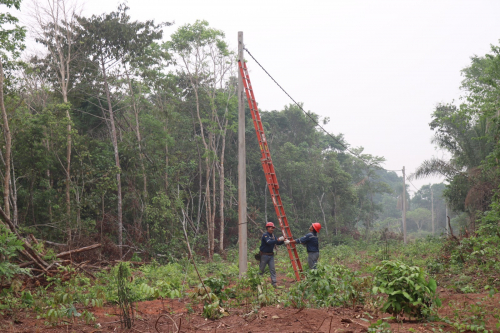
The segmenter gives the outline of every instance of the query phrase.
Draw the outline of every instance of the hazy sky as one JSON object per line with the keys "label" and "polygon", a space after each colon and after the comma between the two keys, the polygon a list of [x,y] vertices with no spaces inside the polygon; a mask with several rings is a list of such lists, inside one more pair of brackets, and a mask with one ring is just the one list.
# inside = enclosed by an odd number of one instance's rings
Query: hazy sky
{"label": "hazy sky", "polygon": [[[259,61],[296,100],[304,103],[305,108],[331,120],[326,129],[334,134],[343,133],[352,146],[363,146],[366,153],[386,157],[386,169],[401,169],[404,165],[410,174],[425,158],[444,155],[431,144],[432,133],[429,128],[430,116],[437,103],[447,103],[460,98],[460,70],[469,64],[469,57],[489,52],[490,44],[497,44],[500,37],[500,1],[460,0],[407,1],[399,0],[337,1],[255,0],[251,1],[207,0],[128,0],[132,19],[176,22],[164,30],[166,38],[181,25],[200,19],[207,20],[211,26],[224,31],[231,46],[237,48],[237,32],[243,30],[245,45]],[[248,66],[259,107],[264,110],[278,110],[291,102],[257,66],[251,59]],[[107,12],[116,9],[119,2],[112,0],[85,0],[85,15]],[[413,180],[417,188],[436,179]]]}

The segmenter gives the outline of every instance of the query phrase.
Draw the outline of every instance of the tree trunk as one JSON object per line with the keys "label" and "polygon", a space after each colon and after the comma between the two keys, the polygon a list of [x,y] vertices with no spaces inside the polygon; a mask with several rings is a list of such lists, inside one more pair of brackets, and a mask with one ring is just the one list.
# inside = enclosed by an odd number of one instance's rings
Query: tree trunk
{"label": "tree trunk", "polygon": [[[66,189],[65,194],[66,208],[67,222],[68,242],[71,242],[71,223],[70,225],[71,217],[71,203],[70,196],[71,174],[71,160],[72,140],[71,133],[72,129],[71,120],[69,109],[66,110],[66,115],[68,119],[67,132],[68,132],[67,137],[67,147],[66,156],[67,160],[66,167]],[[68,102],[67,97],[67,93],[63,94],[63,99],[66,104]]]}
{"label": "tree trunk", "polygon": [[224,249],[224,244],[223,246],[224,238],[225,218],[224,213],[224,209],[225,187],[225,173],[224,164],[225,152],[226,138],[228,119],[226,119],[222,141],[220,164],[219,186],[220,186],[219,192],[220,198],[220,226],[219,245],[219,249],[221,253]]}
{"label": "tree trunk", "polygon": [[0,58],[0,108],[2,113],[3,123],[3,128],[5,140],[5,164],[4,191],[3,195],[4,203],[4,210],[6,215],[10,220],[10,208],[9,199],[10,191],[11,155],[11,134],[8,121],[7,113],[5,108],[3,91],[4,87],[4,77],[3,64]]}
{"label": "tree trunk", "polygon": [[117,182],[117,202],[118,235],[118,239],[119,253],[120,259],[122,259],[123,251],[122,252],[123,238],[123,231],[122,208],[121,178],[121,172],[119,156],[117,134],[115,124],[114,117],[110,95],[106,72],[105,64],[103,59],[101,59],[101,66],[103,74],[104,84],[108,106],[108,110],[110,117],[111,133],[113,146],[114,150],[115,164],[118,169],[116,176]]}
{"label": "tree trunk", "polygon": [[206,201],[206,219],[208,239],[207,249],[208,251],[208,258],[211,262],[213,253],[212,248],[211,229],[212,223],[211,219],[212,215],[211,203],[210,176],[210,166],[209,159],[208,155],[205,159],[206,169],[205,195]]}
{"label": "tree trunk", "polygon": [[[166,142],[165,145],[165,176],[164,174],[165,180],[165,188],[166,194],[168,191],[168,173],[169,159],[168,142]],[[167,130],[167,125],[164,126],[165,134]]]}
{"label": "tree trunk", "polygon": [[208,242],[207,246],[208,250],[208,256],[210,261],[212,260],[213,250],[213,232],[211,233],[210,231],[213,225],[212,216],[211,198],[210,179],[210,159],[208,154],[209,146],[206,141],[204,134],[204,128],[200,113],[199,100],[198,91],[193,82],[192,85],[195,93],[196,101],[196,110],[201,132],[201,137],[205,148],[206,158],[205,156],[206,173],[205,171],[206,177],[205,187],[206,209],[207,230],[208,236]]}
{"label": "tree trunk", "polygon": [[201,217],[201,212],[203,204],[202,203],[202,165],[201,156],[199,152],[199,148],[198,147],[199,163],[199,182],[198,201],[198,209],[197,220],[196,231],[196,235],[198,234],[200,225]]}
{"label": "tree trunk", "polygon": [[11,195],[13,210],[13,222],[16,227],[18,224],[18,216],[17,195],[17,189],[14,164],[13,158],[11,158],[11,163],[12,175],[11,179],[13,180],[11,181],[12,187],[12,191]]}
{"label": "tree trunk", "polygon": [[326,221],[326,219],[324,211],[322,204],[322,201],[325,193],[323,191],[321,198],[318,197],[318,199],[321,211],[322,211],[324,224],[325,226],[326,235],[328,236],[328,229]]}
{"label": "tree trunk", "polygon": [[[68,243],[72,242],[71,241],[71,201],[70,197],[71,179],[71,162],[72,140],[71,134],[72,128],[71,117],[69,107],[66,110],[66,115],[68,120],[67,129],[67,140],[66,163],[66,178],[65,195],[66,211],[67,219],[66,223],[68,235]],[[64,65],[62,65],[61,75],[64,75],[61,84],[61,89],[64,103],[67,104],[68,103],[67,90],[67,83],[65,79],[66,73],[64,69]]]}
{"label": "tree trunk", "polygon": [[216,170],[215,165],[216,161],[215,160],[212,164],[212,215],[211,222],[212,220],[211,231],[211,251],[213,255],[215,248],[215,226],[216,206]]}
{"label": "tree trunk", "polygon": [[135,117],[135,132],[138,143],[139,156],[140,160],[141,168],[143,176],[143,191],[144,203],[141,207],[141,215],[139,219],[139,225],[142,225],[142,216],[145,210],[144,208],[147,203],[148,192],[147,191],[147,176],[145,168],[144,160],[144,156],[141,143],[142,139],[140,131],[139,118],[139,112],[135,100],[132,84],[128,72],[127,74],[127,78],[132,101],[132,105]]}

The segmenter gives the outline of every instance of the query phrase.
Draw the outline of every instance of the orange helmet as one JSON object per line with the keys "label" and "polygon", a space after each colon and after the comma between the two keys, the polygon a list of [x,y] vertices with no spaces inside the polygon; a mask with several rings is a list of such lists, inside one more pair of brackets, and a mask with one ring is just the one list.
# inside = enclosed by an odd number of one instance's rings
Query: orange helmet
{"label": "orange helmet", "polygon": [[321,230],[321,224],[319,223],[312,223],[312,226],[315,231],[318,232]]}
{"label": "orange helmet", "polygon": [[266,228],[269,227],[275,228],[274,223],[272,222],[267,222],[266,227]]}

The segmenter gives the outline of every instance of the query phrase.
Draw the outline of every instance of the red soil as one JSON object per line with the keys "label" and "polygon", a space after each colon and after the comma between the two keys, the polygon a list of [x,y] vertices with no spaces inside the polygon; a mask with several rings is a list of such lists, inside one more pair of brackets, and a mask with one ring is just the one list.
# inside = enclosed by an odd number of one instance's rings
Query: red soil
{"label": "red soil", "polygon": [[[182,332],[335,332],[353,333],[358,332],[366,332],[370,324],[390,315],[370,312],[362,308],[303,309],[283,308],[279,305],[260,308],[256,314],[247,306],[226,309],[230,315],[217,320],[205,320],[201,315],[201,307],[193,308],[194,313],[188,313],[187,306],[189,299],[179,300],[158,300],[141,302],[136,304],[136,318],[132,330],[125,330],[120,327],[118,308],[114,306],[89,309],[96,318],[95,324],[85,325],[79,321],[75,323],[68,322],[58,326],[46,326],[43,319],[36,319],[36,315],[32,312],[16,312],[17,322],[13,320],[12,315],[0,317],[0,332],[84,332],[88,333],[109,332],[177,332],[176,324]],[[450,302],[458,304],[462,306],[480,301],[487,294],[457,294],[440,288],[439,293],[444,305],[439,312],[439,316],[453,318],[453,308],[449,307]],[[401,324],[391,320],[389,322],[393,331],[407,332],[411,329],[417,332],[432,332],[433,327],[438,332],[441,324],[444,331],[450,332],[455,330],[443,323],[429,322],[405,321]],[[496,295],[482,302],[483,309],[487,312],[493,314],[499,307],[500,296]],[[489,329],[495,329],[496,319],[491,315],[488,322]]]}

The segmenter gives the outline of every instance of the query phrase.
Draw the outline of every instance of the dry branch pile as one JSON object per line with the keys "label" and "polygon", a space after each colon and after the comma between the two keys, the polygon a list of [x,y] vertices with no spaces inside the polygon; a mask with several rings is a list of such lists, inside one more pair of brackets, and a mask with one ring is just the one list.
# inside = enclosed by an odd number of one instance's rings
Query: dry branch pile
{"label": "dry branch pile", "polygon": [[[63,266],[73,266],[75,270],[79,270],[95,279],[95,277],[86,267],[90,261],[77,262],[73,257],[73,255],[99,248],[102,244],[96,244],[58,253],[53,260],[49,263],[43,258],[43,254],[39,253],[35,248],[40,242],[31,234],[26,238],[22,237],[17,230],[15,226],[6,214],[3,209],[0,208],[0,217],[2,221],[23,244],[24,249],[19,252],[26,261],[19,263],[19,267],[24,268],[29,268],[39,275],[33,275],[37,278],[47,275],[48,276],[52,276],[58,273],[58,267]],[[101,268],[99,267],[91,266],[95,268]],[[51,241],[47,243],[50,245]]]}

